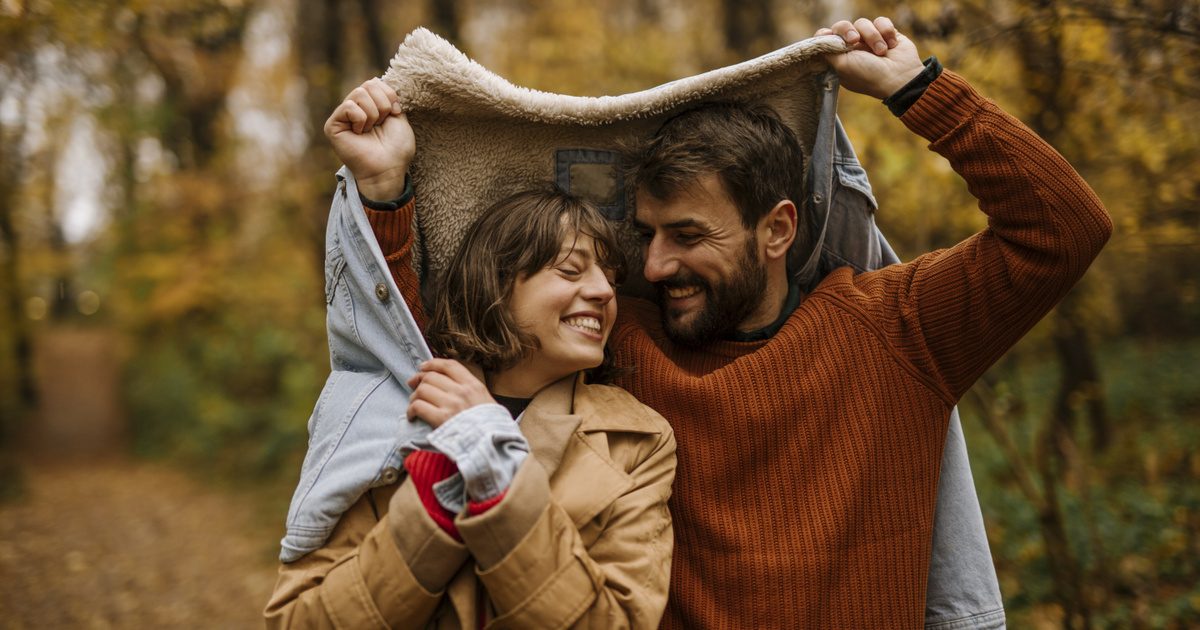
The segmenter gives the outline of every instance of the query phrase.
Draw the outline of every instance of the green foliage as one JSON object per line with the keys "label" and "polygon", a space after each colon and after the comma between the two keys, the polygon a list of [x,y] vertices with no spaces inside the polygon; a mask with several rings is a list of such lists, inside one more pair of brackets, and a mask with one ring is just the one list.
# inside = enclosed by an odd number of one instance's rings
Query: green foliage
{"label": "green foliage", "polygon": [[225,320],[191,329],[189,333],[155,343],[127,367],[128,397],[138,451],[149,456],[178,458],[223,472],[261,476],[275,471],[306,443],[305,422],[325,374],[312,364],[312,358],[297,351],[294,331],[282,331],[270,322],[257,325]]}
{"label": "green foliage", "polygon": [[[1097,598],[1093,619],[1100,627],[1182,627],[1200,622],[1200,460],[1200,383],[1194,377],[1195,356],[1200,355],[1200,342],[1194,340],[1175,345],[1126,339],[1103,346],[1100,356],[1109,413],[1116,419],[1111,447],[1078,466],[1057,482],[1069,537],[1093,588],[1105,595]],[[1030,627],[1043,622],[1047,604],[1056,601],[1035,508],[1020,491],[1012,477],[1012,462],[1001,453],[978,420],[985,411],[969,397],[963,405],[964,428],[991,544],[1012,627]],[[997,369],[1005,385],[997,395],[998,404],[1014,411],[1006,417],[1024,462],[1036,458],[1034,435],[1049,422],[1057,377],[1057,366],[1036,354],[1018,352]],[[1086,448],[1090,436],[1086,426],[1079,426],[1079,448]]]}

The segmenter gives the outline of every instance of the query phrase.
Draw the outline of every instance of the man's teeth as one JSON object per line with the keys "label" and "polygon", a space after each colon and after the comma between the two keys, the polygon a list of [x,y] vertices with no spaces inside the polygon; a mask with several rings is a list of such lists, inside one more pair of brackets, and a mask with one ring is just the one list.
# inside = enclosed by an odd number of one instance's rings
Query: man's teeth
{"label": "man's teeth", "polygon": [[691,286],[687,287],[674,287],[668,288],[666,292],[670,298],[679,299],[690,297],[700,292],[700,288],[696,286]]}
{"label": "man's teeth", "polygon": [[598,319],[594,317],[583,316],[566,318],[564,321],[567,325],[591,332],[599,333],[601,329],[600,323]]}

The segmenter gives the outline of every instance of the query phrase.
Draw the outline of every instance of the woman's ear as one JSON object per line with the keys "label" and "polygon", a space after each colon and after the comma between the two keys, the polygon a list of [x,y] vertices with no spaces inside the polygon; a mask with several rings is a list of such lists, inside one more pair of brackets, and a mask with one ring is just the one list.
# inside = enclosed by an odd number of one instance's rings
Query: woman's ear
{"label": "woman's ear", "polygon": [[791,246],[795,239],[797,224],[797,209],[794,203],[790,200],[785,199],[777,203],[763,218],[760,222],[761,232],[765,232],[764,242],[767,259],[785,259]]}

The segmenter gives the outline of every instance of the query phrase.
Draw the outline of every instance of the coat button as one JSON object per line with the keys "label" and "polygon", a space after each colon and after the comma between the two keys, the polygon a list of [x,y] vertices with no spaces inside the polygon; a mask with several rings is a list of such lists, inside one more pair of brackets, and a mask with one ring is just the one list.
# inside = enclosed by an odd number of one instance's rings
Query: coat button
{"label": "coat button", "polygon": [[382,302],[387,302],[389,299],[389,295],[387,287],[384,283],[378,283],[375,288],[375,293],[378,299]]}
{"label": "coat button", "polygon": [[389,467],[384,470],[382,474],[382,480],[387,484],[394,484],[399,478],[399,472],[397,468]]}
{"label": "coat button", "polygon": [[813,195],[813,199],[814,203],[818,204],[822,203],[823,198],[821,194],[817,193]]}

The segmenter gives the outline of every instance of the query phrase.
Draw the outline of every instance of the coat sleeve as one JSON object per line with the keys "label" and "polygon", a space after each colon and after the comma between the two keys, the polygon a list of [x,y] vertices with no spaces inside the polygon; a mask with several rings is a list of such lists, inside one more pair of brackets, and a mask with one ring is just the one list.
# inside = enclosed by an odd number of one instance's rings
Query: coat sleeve
{"label": "coat sleeve", "polygon": [[546,471],[534,457],[527,458],[502,501],[480,516],[458,517],[459,533],[477,561],[477,571],[498,614],[488,628],[657,628],[665,608],[670,578],[673,531],[667,505],[675,471],[675,440],[669,429],[660,434],[649,453],[629,474],[633,483],[604,510],[605,527],[590,546],[585,545],[577,525],[551,497]]}
{"label": "coat sleeve", "polygon": [[1112,224],[1100,200],[1081,177],[1050,145],[991,101],[978,94],[965,80],[947,69],[900,120],[930,141],[930,148],[944,156],[964,180],[987,217],[989,227],[951,248],[923,255],[909,263],[858,276],[854,281],[861,291],[855,298],[881,328],[878,333],[909,360],[951,404],[1058,302],[1081,277],[1111,235]]}
{"label": "coat sleeve", "polygon": [[437,611],[446,587],[468,557],[465,547],[443,532],[425,511],[410,479],[406,479],[390,499],[387,514],[377,520],[368,498],[364,496],[344,515],[325,546],[294,563],[282,565],[275,590],[264,614],[268,628],[406,628],[424,626]]}

